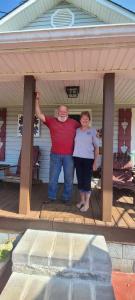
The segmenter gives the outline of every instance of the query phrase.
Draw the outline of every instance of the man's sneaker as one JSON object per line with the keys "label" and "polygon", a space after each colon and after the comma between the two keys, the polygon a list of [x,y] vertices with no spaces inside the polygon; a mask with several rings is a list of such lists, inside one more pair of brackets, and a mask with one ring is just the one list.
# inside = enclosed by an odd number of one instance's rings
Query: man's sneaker
{"label": "man's sneaker", "polygon": [[43,203],[44,204],[49,204],[50,202],[50,198],[49,200],[48,198],[44,200]]}
{"label": "man's sneaker", "polygon": [[72,202],[71,204],[71,200],[62,200],[62,203],[67,206],[71,206]]}
{"label": "man's sneaker", "polygon": [[56,202],[56,198],[49,198],[47,199],[49,204],[50,203]]}

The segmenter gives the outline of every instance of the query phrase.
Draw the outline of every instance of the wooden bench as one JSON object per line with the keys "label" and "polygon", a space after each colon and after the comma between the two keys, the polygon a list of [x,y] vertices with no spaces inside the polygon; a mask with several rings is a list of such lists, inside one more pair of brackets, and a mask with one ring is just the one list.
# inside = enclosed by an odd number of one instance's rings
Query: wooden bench
{"label": "wooden bench", "polygon": [[125,153],[126,154],[120,153],[114,153],[113,158],[113,187],[120,190],[128,190],[133,192],[133,203],[135,207],[135,189],[134,170],[132,162],[129,154]]}
{"label": "wooden bench", "polygon": [[[21,151],[20,153],[17,165],[8,165],[4,167],[3,168],[4,172],[4,176],[3,180],[4,182],[8,182],[19,183],[20,181],[20,173],[21,155]],[[33,146],[33,156],[32,160],[33,162],[32,173],[32,177],[33,183],[39,182],[39,159],[40,153],[39,146]],[[15,172],[12,171],[15,170]]]}

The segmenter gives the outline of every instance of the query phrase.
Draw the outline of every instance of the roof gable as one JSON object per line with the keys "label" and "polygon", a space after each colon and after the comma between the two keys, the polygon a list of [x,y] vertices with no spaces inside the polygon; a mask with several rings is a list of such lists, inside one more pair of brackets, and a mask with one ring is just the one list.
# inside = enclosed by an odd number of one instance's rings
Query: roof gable
{"label": "roof gable", "polygon": [[[108,0],[69,0],[65,1],[55,0],[31,0],[24,2],[24,4],[17,8],[4,18],[0,22],[0,32],[11,31],[15,31],[19,30],[26,29],[36,28],[51,28],[48,20],[47,27],[46,24],[47,13],[49,15],[51,11],[60,5],[70,5],[70,8],[76,8],[76,22],[74,26],[83,26],[83,25],[87,26],[100,24],[104,23],[111,24],[127,23],[131,23],[135,22],[135,14],[131,13],[120,7]],[[80,11],[83,11],[84,14],[82,20],[80,17]]]}
{"label": "roof gable", "polygon": [[32,22],[27,26],[23,29],[33,29],[54,28],[68,27],[87,26],[100,24],[105,23],[99,19],[94,15],[85,11],[85,10],[78,8],[80,7],[77,8],[71,3],[65,1],[61,1],[58,5],[48,11],[44,13],[38,18]]}

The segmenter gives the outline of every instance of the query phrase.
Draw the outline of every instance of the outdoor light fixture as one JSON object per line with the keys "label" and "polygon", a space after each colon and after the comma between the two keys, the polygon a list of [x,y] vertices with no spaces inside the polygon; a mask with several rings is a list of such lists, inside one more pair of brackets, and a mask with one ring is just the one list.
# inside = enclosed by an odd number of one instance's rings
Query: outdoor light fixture
{"label": "outdoor light fixture", "polygon": [[68,96],[68,98],[77,98],[80,90],[80,87],[78,86],[68,86],[64,88],[66,89],[65,90]]}

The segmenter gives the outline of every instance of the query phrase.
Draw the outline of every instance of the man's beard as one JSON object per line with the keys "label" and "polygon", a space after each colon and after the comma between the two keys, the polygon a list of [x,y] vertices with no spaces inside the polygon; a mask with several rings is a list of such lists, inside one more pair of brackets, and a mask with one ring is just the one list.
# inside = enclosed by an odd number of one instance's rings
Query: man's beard
{"label": "man's beard", "polygon": [[68,118],[68,116],[58,116],[58,120],[61,122],[65,122]]}

